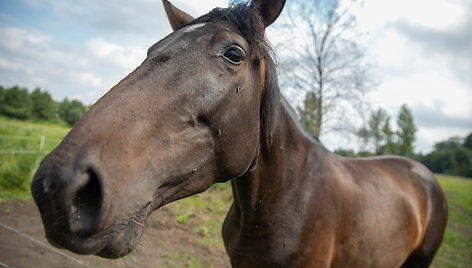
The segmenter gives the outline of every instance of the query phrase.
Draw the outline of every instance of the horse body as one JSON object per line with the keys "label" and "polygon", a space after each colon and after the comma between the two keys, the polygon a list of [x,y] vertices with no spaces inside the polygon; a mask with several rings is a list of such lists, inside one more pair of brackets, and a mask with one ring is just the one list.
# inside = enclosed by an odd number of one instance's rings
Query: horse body
{"label": "horse body", "polygon": [[264,29],[276,20],[285,4],[285,0],[255,0],[249,5],[242,4],[226,9],[216,9],[196,20],[164,0],[164,6],[174,32],[150,48],[147,57],[139,67],[114,87],[94,105],[72,129],[60,145],[43,160],[32,182],[31,191],[41,213],[48,240],[54,245],[82,254],[94,254],[108,258],[119,258],[131,252],[138,242],[147,218],[151,212],[171,202],[206,190],[214,183],[231,180],[235,200],[223,225],[223,237],[233,267],[427,267],[440,244],[447,219],[447,211],[444,195],[431,173],[420,164],[408,159],[395,157],[351,160],[334,155],[302,130],[292,109],[281,95],[278,87],[275,66],[264,38]]}
{"label": "horse body", "polygon": [[[309,136],[302,130],[290,108],[282,103],[279,123],[271,152],[267,159],[261,152],[255,159],[251,168],[242,176],[233,180],[234,202],[223,225],[223,236],[233,267],[400,267],[408,257],[421,259],[421,268],[431,261],[442,238],[442,231],[445,227],[447,214],[442,191],[431,173],[424,166],[407,158],[395,157],[383,157],[352,159],[339,157],[326,150],[317,140]],[[437,220],[431,215],[442,215]]]}

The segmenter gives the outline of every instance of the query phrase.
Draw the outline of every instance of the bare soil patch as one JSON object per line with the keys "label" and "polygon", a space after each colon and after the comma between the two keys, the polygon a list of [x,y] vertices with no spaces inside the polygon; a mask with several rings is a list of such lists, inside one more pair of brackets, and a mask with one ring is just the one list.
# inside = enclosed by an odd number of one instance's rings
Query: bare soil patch
{"label": "bare soil patch", "polygon": [[[190,220],[184,224],[178,224],[171,212],[172,204],[153,213],[148,220],[141,242],[134,252],[124,258],[116,260],[109,260],[94,256],[84,256],[75,254],[65,250],[59,250],[63,255],[52,249],[45,237],[40,215],[35,205],[31,200],[0,204],[0,223],[6,226],[0,226],[0,267],[22,268],[37,267],[141,267],[230,267],[228,258],[225,252],[220,248],[200,242],[203,234],[196,231],[197,227]],[[10,227],[17,231],[12,231]]]}

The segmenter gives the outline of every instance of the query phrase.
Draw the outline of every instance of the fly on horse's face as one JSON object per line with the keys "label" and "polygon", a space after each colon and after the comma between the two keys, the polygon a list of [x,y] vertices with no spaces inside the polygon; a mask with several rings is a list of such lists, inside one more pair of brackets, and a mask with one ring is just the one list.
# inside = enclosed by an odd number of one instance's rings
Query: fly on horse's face
{"label": "fly on horse's face", "polygon": [[264,56],[260,47],[254,46],[250,42],[263,44],[263,29],[280,14],[284,1],[274,1],[276,7],[268,7],[270,1],[253,1],[252,6],[259,11],[252,14],[252,27],[260,29],[259,40],[248,40],[237,26],[224,19],[226,10],[216,10],[212,12],[219,15],[203,17],[196,21],[164,0],[164,4],[174,32],[150,48],[147,57],[139,67],[114,87],[93,106],[73,128],[61,144],[45,158],[35,176],[32,185],[33,195],[41,212],[48,240],[55,245],[82,254],[96,254],[104,257],[115,258],[128,254],[135,246],[142,232],[146,219],[151,211],[175,200],[204,191],[216,182],[221,182],[238,176],[248,169],[259,146],[260,128],[260,106],[265,80]]}

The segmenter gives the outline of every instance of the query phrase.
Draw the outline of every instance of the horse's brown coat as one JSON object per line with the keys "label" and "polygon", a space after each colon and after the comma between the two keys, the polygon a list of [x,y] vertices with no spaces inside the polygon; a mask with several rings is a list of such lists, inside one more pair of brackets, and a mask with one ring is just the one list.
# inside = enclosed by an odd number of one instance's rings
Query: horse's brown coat
{"label": "horse's brown coat", "polygon": [[205,190],[214,183],[231,179],[234,201],[223,226],[223,237],[233,267],[428,267],[441,242],[447,219],[447,210],[444,195],[430,171],[415,161],[398,157],[381,157],[361,159],[347,159],[332,154],[301,128],[293,111],[279,92],[274,64],[263,38],[265,28],[278,17],[285,3],[281,0],[254,0],[250,6],[240,5],[227,9],[217,9],[196,20],[163,0],[168,17],[175,32],[151,47],[143,64],[112,89],[94,105],[74,127],[61,144],[44,159],[32,182],[32,191],[42,215],[47,237],[52,244],[83,254],[95,254],[110,258],[122,257],[133,250],[141,234],[146,218],[152,211],[170,202]]}

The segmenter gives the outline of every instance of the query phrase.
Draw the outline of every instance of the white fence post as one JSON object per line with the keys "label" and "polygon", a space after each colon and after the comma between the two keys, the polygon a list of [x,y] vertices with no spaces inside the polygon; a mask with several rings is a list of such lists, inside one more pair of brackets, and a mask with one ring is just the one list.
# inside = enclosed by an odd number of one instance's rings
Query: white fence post
{"label": "white fence post", "polygon": [[36,171],[39,166],[39,165],[41,158],[42,152],[44,148],[45,136],[41,136],[40,140],[40,144],[37,157],[35,163],[34,168],[33,166],[32,173],[34,173]]}

